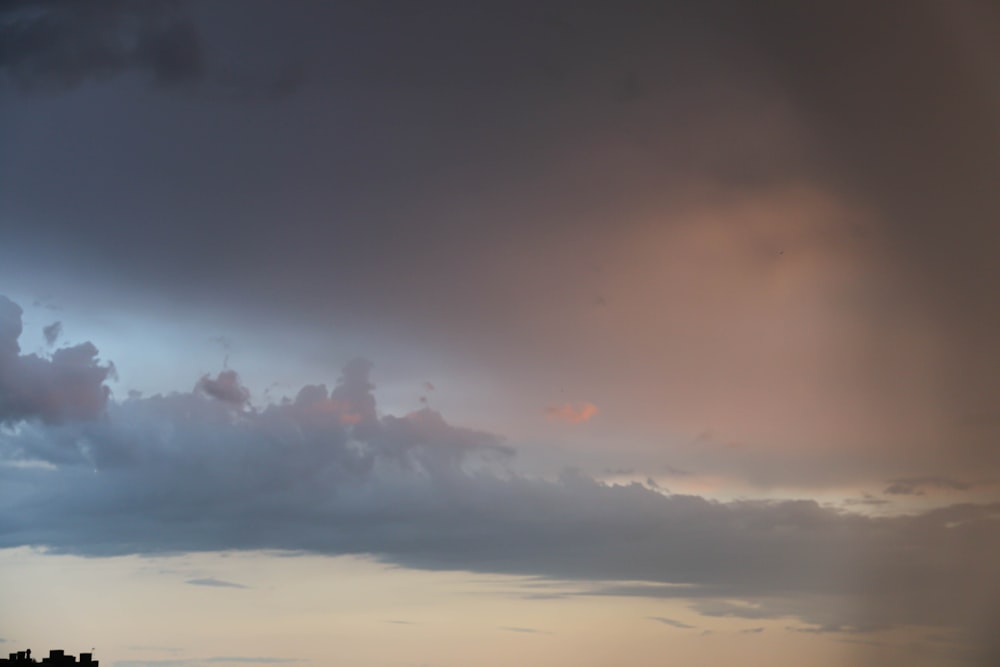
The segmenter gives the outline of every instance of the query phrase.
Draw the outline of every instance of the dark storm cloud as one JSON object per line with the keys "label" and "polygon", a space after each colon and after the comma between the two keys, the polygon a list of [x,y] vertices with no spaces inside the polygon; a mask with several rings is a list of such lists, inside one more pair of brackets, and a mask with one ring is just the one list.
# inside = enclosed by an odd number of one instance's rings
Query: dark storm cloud
{"label": "dark storm cloud", "polygon": [[[114,110],[96,126],[121,130],[99,144],[102,156],[128,155],[133,139],[152,132],[172,139],[141,156],[169,185],[167,225],[145,228],[159,242],[139,245],[120,239],[139,212],[124,205],[115,216],[87,215],[94,202],[78,213],[119,234],[100,234],[120,276],[137,277],[156,290],[173,291],[186,280],[171,269],[189,252],[212,252],[198,237],[230,238],[239,229],[239,256],[191,268],[216,292],[254,291],[253,267],[263,258],[288,272],[267,272],[268,279],[309,287],[299,301],[320,300],[332,273],[364,271],[377,258],[408,271],[417,285],[445,283],[432,269],[477,253],[511,231],[535,241],[534,228],[557,237],[584,224],[588,209],[620,222],[623,201],[644,202],[694,180],[737,187],[824,178],[888,212],[885,226],[864,233],[887,233],[915,277],[923,261],[946,294],[925,296],[935,306],[954,296],[984,267],[973,239],[990,240],[984,221],[995,209],[994,115],[975,62],[964,69],[959,41],[935,10],[950,18],[978,6],[917,2],[907,11],[858,3],[816,3],[807,11],[795,2],[742,3],[711,2],[681,8],[658,3],[423,3],[419,6],[322,3],[271,4],[213,2],[202,41],[238,45],[233,57],[242,60],[262,48],[314,63],[326,92],[266,120],[235,111],[223,128],[208,108],[169,124],[139,103],[141,122],[130,127],[115,120]],[[187,44],[162,27],[185,23],[181,5],[158,3],[48,3],[25,13],[47,30],[71,19],[85,25],[66,32],[79,41],[141,41],[91,37],[91,23],[108,32],[121,21],[89,21],[89,15],[162,13],[170,19],[150,21],[169,43]],[[566,166],[578,150],[596,156],[610,146],[613,154],[585,180]],[[57,157],[78,164],[104,161],[91,150],[71,155],[60,149]],[[384,300],[394,288],[383,281],[365,286],[363,296]],[[72,234],[79,225],[66,213],[50,224]],[[790,102],[792,113],[771,118],[761,111]],[[102,254],[88,239],[77,239],[80,255]],[[773,122],[782,122],[791,136],[767,133]],[[979,304],[981,287],[964,294],[969,306]],[[623,109],[616,99],[622,89],[633,101]],[[78,48],[70,41],[66,54],[108,50]],[[213,178],[194,178],[198,161]],[[801,135],[795,127],[799,113],[807,118]],[[241,274],[242,288],[225,277]],[[36,201],[35,211],[56,206]],[[164,187],[145,181],[142,190]]]}
{"label": "dark storm cloud", "polygon": [[[318,84],[310,94],[266,115],[253,108],[227,109],[224,121],[212,105],[190,106],[136,96],[132,90],[108,88],[98,115],[72,115],[68,104],[66,122],[49,120],[45,137],[22,132],[32,122],[11,117],[5,125],[20,128],[4,160],[18,165],[0,192],[21,193],[0,210],[12,220],[60,230],[72,256],[107,259],[98,272],[160,292],[181,289],[192,299],[258,292],[264,280],[278,292],[290,289],[322,319],[332,302],[352,316],[405,316],[416,331],[431,323],[419,304],[475,309],[482,277],[481,255],[495,241],[518,240],[522,233],[580,229],[587,211],[615,214],[613,202],[647,198],[678,173],[678,161],[737,169],[759,163],[760,145],[748,145],[743,127],[725,159],[711,147],[699,148],[691,128],[701,102],[672,105],[671,85],[705,98],[696,75],[707,69],[716,91],[720,59],[697,41],[704,28],[683,11],[656,10],[653,19],[591,3],[557,3],[547,7],[524,3],[389,4],[228,2],[201,6],[204,43],[230,53],[236,63],[264,58],[310,62]],[[607,109],[614,118],[610,143],[624,142],[628,169],[613,177],[566,173],[564,151],[582,150],[580,138],[592,136],[601,144]],[[626,63],[641,59],[644,48],[654,48],[652,107],[625,113],[609,93]],[[29,167],[37,162],[87,165],[89,187],[45,172],[48,186],[73,192],[63,203],[37,197],[41,175]],[[91,137],[87,147],[70,155],[50,136],[53,124],[67,137]],[[372,267],[386,263],[409,278],[399,283],[380,276]],[[676,58],[692,44],[702,58]],[[458,269],[469,271],[470,282],[451,280]],[[107,233],[83,234],[79,220]],[[648,168],[653,175],[637,179],[628,173]],[[268,300],[267,308],[284,309],[291,303]],[[484,308],[483,327],[488,329],[495,318]],[[96,7],[141,7],[147,5],[122,3]],[[284,270],[260,272],[262,263]],[[352,276],[350,290],[339,276]],[[646,127],[653,116],[663,125]],[[636,48],[618,42],[636,39]],[[198,295],[185,289],[198,283]]]}
{"label": "dark storm cloud", "polygon": [[21,307],[0,295],[0,424],[11,423],[27,419],[38,419],[50,423],[95,418],[103,412],[109,393],[105,382],[113,372],[113,366],[99,363],[97,347],[88,342],[55,350],[47,357],[21,354],[18,340],[22,332]]}
{"label": "dark storm cloud", "polygon": [[[321,329],[334,323],[353,332],[390,332],[409,345],[513,385],[580,379],[623,387],[600,405],[602,423],[640,404],[631,395],[673,390],[678,396],[647,410],[678,438],[709,428],[758,448],[827,439],[832,465],[781,465],[725,452],[662,456],[681,468],[783,483],[830,475],[825,483],[922,475],[938,469],[952,476],[997,462],[993,413],[1000,361],[991,333],[997,329],[996,271],[997,156],[990,69],[995,22],[965,20],[981,5],[914,2],[906,11],[854,2],[669,3],[247,3],[179,4],[168,16],[192,16],[210,79],[225,88],[230,65],[265,71],[256,61],[308,63],[310,85],[279,105],[218,105],[187,97],[138,95],[125,77],[55,97],[7,96],[0,112],[0,221],[12,227],[1,250],[0,277],[86,283],[151,304],[167,303]],[[638,272],[633,248],[663,251],[650,266],[669,267],[697,254],[719,252],[719,271],[692,266],[680,276]],[[839,209],[831,228],[809,229],[824,208],[784,206],[782,193],[806,190]],[[670,235],[690,214],[734,221],[698,242]],[[783,303],[780,295],[812,281],[859,287]],[[748,224],[726,202],[744,199],[787,227]],[[716,421],[741,413],[758,415],[771,431],[751,436]],[[822,340],[791,360],[784,349],[761,354],[770,340],[807,341],[813,335]],[[940,431],[913,445],[914,421],[940,414]],[[805,317],[827,301],[842,310],[827,313],[846,333]],[[851,400],[867,407],[867,423],[843,417]],[[62,15],[70,4],[51,4],[37,16]],[[700,384],[709,400],[685,406]],[[822,358],[831,363],[818,374],[804,368]],[[772,412],[747,406],[773,396]],[[732,387],[732,410],[715,399]],[[663,232],[635,239],[644,224]],[[818,427],[810,415],[838,415]],[[833,401],[826,387],[849,388]],[[933,351],[908,340],[924,335]],[[711,291],[722,282],[731,299]]]}
{"label": "dark storm cloud", "polygon": [[89,79],[105,79],[132,70],[144,72],[158,85],[169,86],[200,80],[204,72],[202,47],[198,31],[193,22],[179,12],[179,4],[170,0],[152,0],[141,2],[127,2],[116,0],[77,2],[70,0],[15,0],[0,7],[0,70],[22,91],[73,87]]}
{"label": "dark storm cloud", "polygon": [[979,417],[990,412],[1000,394],[1000,350],[991,342],[1000,323],[1000,275],[993,268],[1000,245],[1000,233],[993,222],[1000,214],[1000,190],[995,186],[1000,174],[1000,91],[995,74],[1000,61],[1000,7],[992,1],[941,3],[930,0],[901,4],[891,3],[763,3],[748,12],[744,35],[766,59],[769,69],[798,106],[824,148],[826,178],[863,198],[882,218],[877,227],[858,231],[872,241],[880,236],[894,248],[894,258],[904,270],[915,300],[946,328],[949,376],[942,378],[942,402],[951,402],[956,456],[970,451],[991,452],[989,463],[996,466],[996,423],[984,423]]}
{"label": "dark storm cloud", "polygon": [[[236,100],[281,99],[296,91],[305,80],[302,64],[259,59],[253,62],[244,57],[212,57],[196,12],[198,4],[177,0],[145,0],[139,3],[120,0],[12,0],[0,6],[0,76],[22,93],[65,91],[89,82],[109,80],[132,72],[139,73],[160,88],[197,90],[215,98],[220,95]],[[229,9],[239,12],[243,5]]]}

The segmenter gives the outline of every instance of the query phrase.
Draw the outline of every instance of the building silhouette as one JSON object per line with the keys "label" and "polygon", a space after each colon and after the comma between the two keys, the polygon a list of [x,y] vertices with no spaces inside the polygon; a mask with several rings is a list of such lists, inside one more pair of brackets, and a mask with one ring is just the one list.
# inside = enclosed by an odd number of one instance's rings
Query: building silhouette
{"label": "building silhouette", "polygon": [[11,665],[48,665],[52,666],[73,665],[88,665],[92,667],[98,667],[99,663],[93,659],[92,653],[81,653],[78,662],[76,657],[72,655],[66,655],[63,650],[50,650],[49,655],[40,661],[33,659],[31,653],[31,649],[9,654],[8,659],[0,658],[0,666]]}

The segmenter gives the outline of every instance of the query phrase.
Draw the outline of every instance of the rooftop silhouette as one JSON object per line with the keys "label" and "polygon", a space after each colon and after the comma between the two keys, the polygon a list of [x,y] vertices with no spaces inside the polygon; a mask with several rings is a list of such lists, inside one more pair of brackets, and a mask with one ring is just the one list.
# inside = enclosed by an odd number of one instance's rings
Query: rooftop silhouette
{"label": "rooftop silhouette", "polygon": [[52,665],[89,665],[96,667],[99,665],[98,661],[93,659],[92,653],[81,653],[78,662],[76,657],[72,655],[67,655],[63,650],[55,649],[49,651],[49,655],[40,661],[33,659],[31,653],[31,649],[14,653],[10,653],[8,658],[0,658],[0,665],[27,665],[31,664]]}

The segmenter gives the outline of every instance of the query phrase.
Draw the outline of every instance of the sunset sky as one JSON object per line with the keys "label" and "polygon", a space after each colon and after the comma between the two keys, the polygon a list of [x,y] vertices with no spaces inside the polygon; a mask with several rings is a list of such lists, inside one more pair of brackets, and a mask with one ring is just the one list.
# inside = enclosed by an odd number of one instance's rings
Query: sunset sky
{"label": "sunset sky", "polygon": [[987,666],[1000,662],[1000,4],[986,0],[594,2],[587,1],[217,0],[211,2],[8,0],[0,4],[0,652],[90,651],[107,667],[195,667],[279,664],[325,667]]}

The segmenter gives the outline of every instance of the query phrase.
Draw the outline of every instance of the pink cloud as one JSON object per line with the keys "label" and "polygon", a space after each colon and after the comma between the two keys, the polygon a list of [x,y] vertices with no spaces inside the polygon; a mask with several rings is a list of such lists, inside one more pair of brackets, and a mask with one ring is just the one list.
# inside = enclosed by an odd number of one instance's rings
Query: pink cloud
{"label": "pink cloud", "polygon": [[588,402],[579,402],[577,403],[566,403],[551,405],[546,408],[545,412],[548,418],[553,421],[560,421],[577,424],[589,421],[593,417],[598,413],[598,409],[596,405]]}

